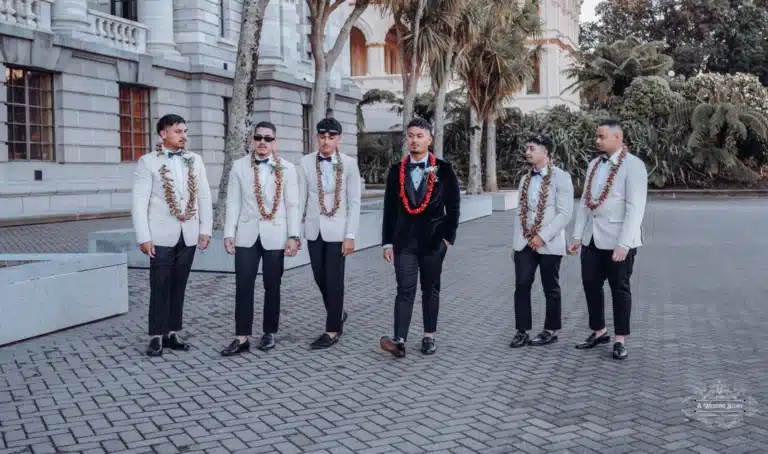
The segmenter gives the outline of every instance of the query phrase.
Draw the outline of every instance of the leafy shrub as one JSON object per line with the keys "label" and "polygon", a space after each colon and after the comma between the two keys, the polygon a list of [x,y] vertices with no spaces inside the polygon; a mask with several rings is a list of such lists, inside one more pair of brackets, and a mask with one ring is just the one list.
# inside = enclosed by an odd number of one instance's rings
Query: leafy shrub
{"label": "leafy shrub", "polygon": [[679,91],[686,100],[702,102],[743,104],[768,114],[768,88],[762,86],[758,77],[752,74],[738,73],[732,74],[704,73],[686,80]]}
{"label": "leafy shrub", "polygon": [[660,124],[665,122],[672,108],[682,100],[682,96],[672,91],[666,79],[656,76],[648,76],[635,78],[626,91],[618,110],[618,115],[622,118],[629,120],[649,120]]}

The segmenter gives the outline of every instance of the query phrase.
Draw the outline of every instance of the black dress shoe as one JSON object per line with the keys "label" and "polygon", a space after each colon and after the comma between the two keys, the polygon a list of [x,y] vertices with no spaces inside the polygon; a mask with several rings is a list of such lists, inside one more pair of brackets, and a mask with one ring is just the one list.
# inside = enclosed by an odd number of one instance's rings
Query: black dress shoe
{"label": "black dress shoe", "polygon": [[510,347],[515,348],[523,347],[528,344],[529,340],[529,336],[526,332],[522,331],[518,331],[510,344]]}
{"label": "black dress shoe", "polygon": [[597,337],[594,332],[583,342],[575,345],[577,349],[590,349],[600,344],[608,343],[610,340],[610,335],[606,332],[601,335],[602,336]]}
{"label": "black dress shoe", "polygon": [[618,360],[622,360],[626,358],[628,354],[627,350],[622,342],[615,342],[613,348],[613,358]]}
{"label": "black dress shoe", "polygon": [[262,337],[260,342],[259,349],[263,351],[267,351],[272,349],[274,348],[276,343],[273,335],[271,334],[265,333]]}
{"label": "black dress shoe", "polygon": [[171,334],[173,335],[165,336],[163,338],[163,348],[169,348],[172,350],[187,351],[190,349],[190,345],[180,339],[176,333]]}
{"label": "black dress shoe", "polygon": [[435,353],[436,351],[435,341],[433,337],[425,336],[422,340],[421,352],[426,355],[430,355]]}
{"label": "black dress shoe", "polygon": [[549,330],[544,330],[535,337],[534,339],[530,340],[529,344],[533,346],[539,346],[546,345],[552,343],[557,342],[558,338],[557,334],[552,334]]}
{"label": "black dress shoe", "polygon": [[406,355],[405,342],[397,342],[392,338],[388,336],[383,336],[380,340],[380,345],[383,350],[390,352],[393,356],[398,357],[405,357]]}
{"label": "black dress shoe", "polygon": [[242,352],[250,350],[250,345],[249,340],[246,339],[243,343],[238,339],[236,339],[231,342],[229,346],[220,352],[224,356],[231,356],[236,355]]}
{"label": "black dress shoe", "polygon": [[160,337],[153,337],[149,343],[146,353],[149,356],[162,356],[163,352],[163,347],[162,342]]}
{"label": "black dress shoe", "polygon": [[327,334],[328,333],[323,333],[319,338],[312,342],[311,347],[313,349],[321,349],[328,348],[332,346],[338,342],[339,335],[332,337]]}

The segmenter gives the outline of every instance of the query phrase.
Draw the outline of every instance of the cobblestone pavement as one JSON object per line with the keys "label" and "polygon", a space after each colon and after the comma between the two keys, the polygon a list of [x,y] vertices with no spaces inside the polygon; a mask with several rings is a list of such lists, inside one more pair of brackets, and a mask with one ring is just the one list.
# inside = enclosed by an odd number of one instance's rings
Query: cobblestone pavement
{"label": "cobblestone pavement", "polygon": [[[307,344],[324,329],[323,307],[307,266],[285,271],[282,314],[277,348],[269,353],[255,351],[236,358],[222,358],[217,352],[231,340],[234,308],[234,276],[195,272],[190,279],[185,311],[185,333],[195,349],[151,359],[144,356],[147,307],[147,270],[129,271],[130,314],[0,348],[0,453],[98,452],[165,453],[219,452],[332,453],[438,452],[527,453],[562,452],[582,453],[667,452],[692,453],[768,453],[768,370],[765,253],[768,204],[765,200],[738,201],[652,202],[644,224],[646,245],[638,252],[633,285],[633,320],[627,361],[612,361],[610,344],[585,352],[572,347],[589,333],[577,257],[565,259],[561,273],[564,321],[559,343],[547,347],[507,348],[514,331],[512,296],[514,285],[509,236],[512,211],[461,225],[456,246],[449,251],[444,272],[437,354],[428,358],[417,352],[421,318],[419,306],[415,307],[409,356],[398,360],[378,350],[378,338],[391,330],[395,281],[393,268],[382,261],[377,247],[354,254],[348,261],[346,302],[350,315],[341,343],[327,351],[310,351]],[[29,241],[45,241],[45,250],[71,251],[85,248],[86,232],[125,220],[0,229],[0,251],[40,250]],[[720,379],[727,390],[744,389],[746,416],[732,416],[733,427],[710,426],[692,416],[699,390],[714,389]],[[538,278],[534,292],[534,326],[543,324],[543,300]],[[714,421],[724,426],[730,416],[721,412]],[[606,314],[612,329],[610,303]]]}

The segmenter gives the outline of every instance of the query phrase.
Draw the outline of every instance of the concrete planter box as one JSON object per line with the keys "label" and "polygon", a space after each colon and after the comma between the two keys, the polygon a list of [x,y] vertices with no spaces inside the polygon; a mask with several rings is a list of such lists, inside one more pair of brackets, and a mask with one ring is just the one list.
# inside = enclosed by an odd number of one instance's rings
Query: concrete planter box
{"label": "concrete planter box", "polygon": [[11,343],[121,314],[127,313],[129,309],[127,275],[127,259],[125,254],[0,254],[0,262],[9,262],[11,266],[0,267],[0,345]]}
{"label": "concrete planter box", "polygon": [[[121,253],[126,254],[129,268],[149,268],[149,258],[140,252],[137,246],[133,229],[116,230],[93,232],[89,233],[89,252],[96,253]],[[355,242],[357,251],[381,245],[381,231],[383,211],[383,200],[363,201],[358,234]],[[226,272],[234,273],[234,257],[226,253],[223,246],[223,231],[214,231],[212,241],[208,249],[204,251],[196,250],[192,271]],[[478,196],[463,196],[462,202],[460,222],[465,222],[487,216],[492,215],[492,197],[485,195]],[[302,249],[296,257],[286,258],[285,269],[289,269],[310,264],[306,243],[304,239]]]}
{"label": "concrete planter box", "polygon": [[504,191],[500,191],[495,193],[489,193],[487,194],[493,198],[493,211],[507,211],[516,209],[518,206],[519,198],[519,194],[518,190],[508,190]]}
{"label": "concrete planter box", "polygon": [[[89,233],[89,252],[119,252],[127,255],[128,266],[132,268],[149,268],[149,258],[141,252],[137,246],[133,229],[122,229]],[[192,267],[193,271],[227,272],[234,273],[234,257],[226,253],[223,244],[223,231],[214,231],[210,246],[204,251],[197,250],[195,256]],[[361,212],[359,233],[356,239],[356,251],[379,245],[381,240],[381,211]],[[285,264],[285,270],[309,264],[309,257],[306,242],[303,238],[302,248],[296,257],[286,257]]]}

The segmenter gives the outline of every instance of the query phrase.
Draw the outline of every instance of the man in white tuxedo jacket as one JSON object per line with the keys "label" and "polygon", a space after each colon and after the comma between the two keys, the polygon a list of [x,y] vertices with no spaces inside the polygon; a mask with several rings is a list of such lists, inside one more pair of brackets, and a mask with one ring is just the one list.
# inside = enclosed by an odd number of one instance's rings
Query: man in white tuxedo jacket
{"label": "man in white tuxedo jacket", "polygon": [[628,152],[623,142],[623,134],[620,124],[614,120],[604,120],[597,129],[597,148],[603,154],[590,162],[587,170],[585,188],[577,209],[572,243],[568,252],[574,254],[584,244],[581,254],[582,280],[589,313],[590,328],[594,332],[583,342],[575,346],[582,350],[610,341],[605,325],[603,284],[608,279],[613,301],[614,327],[616,336],[613,351],[614,359],[626,359],[625,336],[630,334],[631,293],[630,282],[637,248],[642,246],[641,226],[644,215],[647,197],[647,171],[643,160]]}
{"label": "man in white tuxedo jacket", "polygon": [[157,124],[157,131],[162,139],[162,147],[141,157],[136,168],[133,189],[132,219],[138,243],[142,252],[150,257],[150,281],[149,334],[151,338],[147,351],[148,356],[161,356],[164,347],[184,351],[190,348],[177,334],[182,328],[183,308],[186,285],[195,254],[195,246],[202,250],[207,249],[212,231],[212,198],[204,164],[200,155],[186,151],[187,129],[184,118],[171,114],[162,117]]}
{"label": "man in white tuxedo jacket", "polygon": [[260,261],[263,265],[264,302],[263,311],[263,333],[259,346],[264,352],[275,347],[275,335],[278,331],[281,297],[280,292],[285,256],[295,256],[299,248],[300,232],[299,189],[296,170],[293,164],[278,156],[276,152],[276,128],[271,122],[261,122],[256,125],[251,141],[251,152],[233,163],[229,176],[224,237],[224,245],[227,252],[235,256],[236,287],[235,328],[237,338],[220,353],[225,356],[235,355],[250,349],[248,336],[252,335],[254,312],[254,290]]}
{"label": "man in white tuxedo jacket", "polygon": [[339,147],[342,131],[341,125],[335,118],[325,118],[316,125],[319,151],[304,156],[301,161],[300,172],[302,211],[305,217],[304,227],[314,278],[322,296],[327,313],[326,331],[310,345],[314,349],[328,348],[337,343],[347,317],[344,307],[344,288],[345,258],[354,251],[360,216],[361,198],[361,179],[356,159],[340,152]]}
{"label": "man in white tuxedo jacket", "polygon": [[[530,345],[545,345],[558,341],[557,333],[561,328],[561,291],[559,283],[559,272],[562,259],[566,252],[565,228],[572,218],[574,193],[573,185],[569,173],[551,164],[550,156],[555,146],[550,138],[542,134],[537,134],[526,143],[526,161],[533,166],[530,172],[522,178],[519,187],[520,201],[515,219],[513,244],[516,281],[514,294],[516,333],[510,345],[514,348]],[[544,330],[533,339],[529,338],[528,331],[532,329],[531,292],[537,268],[539,269],[546,302]]]}

